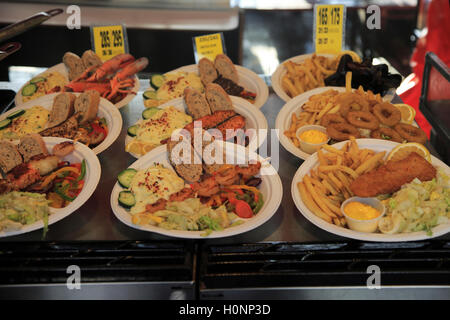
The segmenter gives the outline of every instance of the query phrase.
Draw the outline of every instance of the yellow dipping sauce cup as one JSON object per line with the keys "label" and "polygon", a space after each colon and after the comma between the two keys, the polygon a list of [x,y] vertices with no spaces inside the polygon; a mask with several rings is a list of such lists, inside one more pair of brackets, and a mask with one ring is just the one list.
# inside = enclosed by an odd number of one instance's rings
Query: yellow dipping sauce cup
{"label": "yellow dipping sauce cup", "polygon": [[385,208],[383,204],[376,198],[369,198],[353,197],[344,201],[341,206],[341,211],[345,218],[350,229],[357,231],[369,233],[375,232],[378,228],[378,223],[380,219],[384,216],[385,212]]}
{"label": "yellow dipping sauce cup", "polygon": [[296,135],[299,140],[300,144],[300,149],[309,154],[316,152],[323,145],[329,142],[330,139],[326,132],[326,128],[322,126],[316,125],[307,125],[301,127],[297,130]]}

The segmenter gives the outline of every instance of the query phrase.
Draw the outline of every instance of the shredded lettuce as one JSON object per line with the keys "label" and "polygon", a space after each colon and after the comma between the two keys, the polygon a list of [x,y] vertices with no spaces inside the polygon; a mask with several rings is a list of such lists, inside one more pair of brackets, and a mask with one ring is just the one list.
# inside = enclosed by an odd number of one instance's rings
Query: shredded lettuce
{"label": "shredded lettuce", "polygon": [[437,177],[430,181],[422,182],[416,178],[410,183],[406,184],[390,198],[385,200],[386,208],[386,217],[402,216],[406,223],[404,227],[398,229],[396,232],[409,232],[424,231],[430,236],[433,234],[432,229],[439,224],[449,223],[450,219],[450,192],[449,177],[444,173],[442,169],[438,169]]}

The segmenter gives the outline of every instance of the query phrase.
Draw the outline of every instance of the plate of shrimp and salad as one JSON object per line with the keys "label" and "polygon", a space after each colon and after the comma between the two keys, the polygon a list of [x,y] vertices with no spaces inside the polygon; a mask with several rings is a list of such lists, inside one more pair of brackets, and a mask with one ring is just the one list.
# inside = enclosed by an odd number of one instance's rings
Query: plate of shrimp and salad
{"label": "plate of shrimp and salad", "polygon": [[[180,161],[178,147],[183,146],[188,149],[191,142],[172,140],[154,149],[142,157],[118,175],[118,180],[111,194],[111,207],[116,217],[125,224],[136,229],[182,238],[215,238],[232,236],[254,229],[270,219],[280,205],[282,192],[281,180],[273,167],[255,153],[242,146],[222,141],[206,142],[199,153],[194,147],[180,152],[189,155],[187,162]],[[199,157],[214,145],[219,146],[218,150],[223,150],[227,157],[222,161],[213,162],[209,157]]]}

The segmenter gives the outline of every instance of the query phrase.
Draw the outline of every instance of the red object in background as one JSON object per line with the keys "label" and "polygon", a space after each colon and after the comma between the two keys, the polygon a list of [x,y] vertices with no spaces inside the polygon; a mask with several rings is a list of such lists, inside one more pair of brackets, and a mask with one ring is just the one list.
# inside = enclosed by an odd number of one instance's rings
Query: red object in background
{"label": "red object in background", "polygon": [[[411,59],[411,65],[414,73],[407,78],[411,87],[404,92],[400,94],[401,99],[407,104],[411,105],[416,111],[416,121],[421,128],[430,136],[431,126],[419,110],[419,101],[421,93],[423,73],[425,62],[425,54],[430,51],[436,54],[446,65],[450,65],[450,38],[449,34],[450,28],[450,6],[448,0],[432,0],[429,6],[427,14],[427,27],[428,31],[425,37],[419,39]],[[408,86],[408,84],[403,83],[402,86]]]}

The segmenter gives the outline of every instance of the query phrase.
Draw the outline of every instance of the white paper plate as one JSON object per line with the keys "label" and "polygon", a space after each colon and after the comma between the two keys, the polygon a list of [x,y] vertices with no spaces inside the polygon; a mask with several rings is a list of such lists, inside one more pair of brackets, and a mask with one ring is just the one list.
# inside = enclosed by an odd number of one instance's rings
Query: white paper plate
{"label": "white paper plate", "polygon": [[[46,73],[51,72],[58,72],[62,74],[66,79],[68,84],[69,81],[67,69],[63,63],[60,63],[35,76],[36,77],[37,77]],[[116,108],[120,108],[126,105],[133,100],[133,98],[137,95],[135,94],[128,94],[125,98],[118,102],[119,103],[114,104]],[[22,94],[21,94],[23,87],[29,82],[27,82],[20,88],[16,94],[15,99],[15,105],[18,106],[22,105],[24,103],[23,101]],[[131,91],[136,93],[140,90],[140,85],[139,80],[137,76],[135,76],[135,85]]]}
{"label": "white paper plate", "polygon": [[[99,145],[92,149],[96,155],[107,149],[117,139],[120,134],[122,127],[122,123],[123,123],[121,115],[117,108],[113,104],[107,100],[101,97],[99,106],[98,117],[105,118],[108,128],[108,134],[105,140]],[[24,109],[28,109],[34,106],[41,106],[46,109],[50,111],[52,108],[54,98],[60,93],[55,93],[53,94],[46,95],[27,102],[8,111],[0,116],[0,120],[4,119],[10,114],[16,111]],[[73,93],[76,95],[80,95],[82,93]]]}
{"label": "white paper plate", "polygon": [[[257,74],[250,70],[239,65],[235,65],[239,76],[239,82],[238,84],[248,91],[256,93],[256,97],[255,102],[251,105],[257,108],[260,108],[264,105],[268,98],[269,92],[268,88],[266,84]],[[194,65],[189,65],[178,68],[166,73],[183,72],[198,73],[198,68],[197,64],[192,64]],[[244,100],[246,99],[238,98]]]}
{"label": "white paper plate", "polygon": [[[213,231],[208,237],[200,236],[204,231],[191,231],[169,230],[154,226],[139,226],[132,223],[130,214],[122,207],[118,203],[118,196],[120,191],[124,190],[117,182],[112,191],[110,200],[112,209],[115,215],[120,221],[129,226],[136,229],[165,235],[180,238],[198,239],[213,238],[221,238],[240,234],[256,228],[270,219],[277,210],[281,202],[282,196],[282,186],[280,178],[273,167],[271,166],[261,169],[261,175],[262,181],[259,188],[263,195],[265,203],[257,215],[249,219],[243,219],[246,223],[219,231]],[[163,165],[167,168],[172,168],[169,162],[167,154],[167,147],[164,145],[153,150],[132,164],[130,167],[139,170],[148,168],[155,163],[159,163]],[[232,150],[236,146],[237,148],[237,158],[242,160],[246,158],[241,158],[246,152],[242,146],[238,146],[226,142],[227,150]],[[251,154],[262,162],[262,158],[253,153]]]}
{"label": "white paper plate", "polygon": [[[300,63],[313,56],[312,52],[311,54],[305,54],[293,57],[286,60],[279,64],[274,73],[272,74],[271,79],[272,87],[275,92],[280,98],[286,102],[292,99],[284,90],[282,86],[282,77],[286,74],[287,70],[283,63],[290,61],[297,63]],[[395,94],[395,89],[391,89],[385,94],[383,98],[388,101],[392,100]],[[318,56],[323,56],[329,58],[337,57],[333,54],[315,54]],[[307,93],[308,91],[304,92]]]}
{"label": "white paper plate", "polygon": [[[86,162],[86,169],[85,182],[82,190],[78,197],[66,207],[60,209],[50,208],[51,213],[48,223],[49,226],[66,217],[77,210],[79,208],[88,200],[96,189],[100,179],[101,173],[101,168],[99,160],[92,150],[80,143],[76,142],[75,145],[75,151],[71,154],[63,158],[63,160],[73,163],[79,163],[84,159]],[[32,224],[24,226],[20,230],[8,232],[0,232],[0,237],[5,237],[17,235],[40,229],[44,227],[43,221],[41,220]],[[52,150],[53,146],[64,141],[71,141],[67,139],[51,137],[44,137],[44,140],[50,153]]]}
{"label": "white paper plate", "polygon": [[[319,94],[328,90],[333,89],[341,92],[345,92],[345,87],[331,87],[322,87],[313,89],[301,94],[290,100],[285,104],[279,112],[277,116],[275,124],[275,128],[279,130],[280,134],[279,136],[280,141],[284,148],[294,155],[303,160],[307,159],[310,155],[294,145],[292,141],[287,137],[284,134],[290,127],[292,120],[292,113],[295,112],[297,116],[302,112],[302,107],[309,99],[312,95]],[[383,100],[390,101],[390,97],[383,97]]]}
{"label": "white paper plate", "polygon": [[[267,137],[268,125],[267,120],[264,115],[260,110],[253,107],[250,103],[243,99],[234,96],[230,96],[235,111],[244,117],[246,121],[246,125],[245,129],[257,129],[258,134],[254,136],[250,140],[249,146],[254,148],[253,152],[263,144]],[[162,109],[172,106],[178,110],[186,113],[187,108],[185,102],[183,98],[177,98],[166,103],[158,107]],[[131,136],[127,135],[125,141],[125,146],[134,139]],[[133,153],[129,153],[136,158],[142,157]],[[264,131],[258,131],[263,129]],[[253,140],[257,139],[257,141]]]}
{"label": "white paper plate", "polygon": [[[297,208],[303,216],[316,226],[331,233],[341,236],[349,238],[367,241],[387,242],[412,241],[424,240],[440,236],[450,232],[450,224],[441,224],[432,229],[433,234],[430,238],[424,231],[408,233],[393,234],[393,235],[378,233],[366,233],[355,231],[334,225],[318,217],[312,212],[307,207],[302,200],[298,191],[297,183],[303,180],[303,177],[318,165],[318,160],[317,153],[315,153],[305,161],[298,169],[292,181],[291,188],[291,194]],[[379,152],[391,150],[400,143],[377,139],[357,139],[358,146],[361,148],[367,148]],[[444,168],[446,174],[450,174],[450,168],[437,158],[432,155],[432,164],[436,167]],[[342,141],[333,146],[340,150],[348,141]]]}

